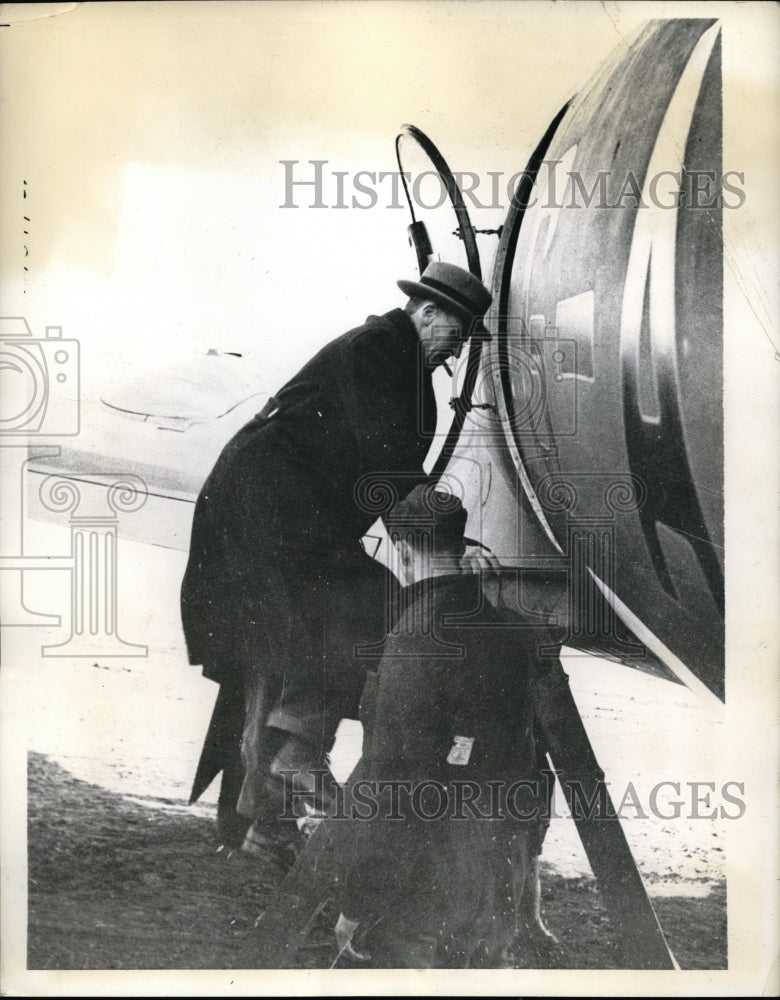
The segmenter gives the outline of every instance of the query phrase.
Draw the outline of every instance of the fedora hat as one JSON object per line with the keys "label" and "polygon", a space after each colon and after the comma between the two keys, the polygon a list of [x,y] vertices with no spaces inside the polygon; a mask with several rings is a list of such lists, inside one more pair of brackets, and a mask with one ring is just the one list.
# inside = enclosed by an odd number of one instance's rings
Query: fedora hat
{"label": "fedora hat", "polygon": [[460,498],[448,492],[438,490],[434,483],[418,484],[403,500],[399,501],[382,517],[388,531],[401,533],[407,530],[417,531],[434,530],[440,544],[474,546],[490,551],[489,547],[479,541],[464,534],[468,516]]}
{"label": "fedora hat", "polygon": [[482,320],[492,301],[492,295],[484,285],[476,277],[466,270],[455,265],[438,261],[432,261],[426,267],[419,281],[401,280],[397,282],[400,289],[409,297],[422,298],[430,300],[470,322],[475,319],[479,321],[473,331],[484,336],[488,333]]}
{"label": "fedora hat", "polygon": [[459,498],[450,493],[437,490],[433,484],[417,484],[404,499],[395,504],[389,512],[382,517],[389,532],[433,532],[439,546],[454,546],[464,543],[464,531],[467,520],[467,513]]}

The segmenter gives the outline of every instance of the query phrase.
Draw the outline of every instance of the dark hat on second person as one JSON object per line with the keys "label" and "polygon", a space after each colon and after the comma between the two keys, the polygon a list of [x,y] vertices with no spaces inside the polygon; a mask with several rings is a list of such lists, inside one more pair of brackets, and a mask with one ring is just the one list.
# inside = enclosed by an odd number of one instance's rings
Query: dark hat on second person
{"label": "dark hat on second person", "polygon": [[492,302],[492,295],[479,279],[468,271],[456,265],[439,261],[432,261],[428,265],[418,281],[400,280],[397,283],[401,290],[410,297],[428,299],[472,323],[475,320],[479,321],[472,332],[485,336],[487,331],[482,320]]}
{"label": "dark hat on second person", "polygon": [[449,493],[438,490],[432,484],[419,484],[405,498],[397,503],[383,518],[389,532],[432,532],[437,547],[458,545],[463,543],[467,514],[459,498]]}

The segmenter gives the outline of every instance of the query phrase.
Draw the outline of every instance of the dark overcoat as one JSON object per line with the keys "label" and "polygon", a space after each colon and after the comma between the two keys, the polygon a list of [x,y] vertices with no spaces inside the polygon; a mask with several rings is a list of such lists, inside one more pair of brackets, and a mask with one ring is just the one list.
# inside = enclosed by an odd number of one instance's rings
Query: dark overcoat
{"label": "dark overcoat", "polygon": [[361,704],[364,739],[362,762],[345,790],[351,829],[350,850],[343,853],[344,868],[339,901],[342,913],[366,927],[379,922],[368,944],[374,960],[390,965],[466,965],[480,943],[500,952],[514,934],[514,905],[522,893],[530,859],[538,853],[546,826],[547,788],[535,742],[532,688],[539,662],[537,647],[550,637],[502,615],[483,599],[478,576],[449,576],[422,581],[388,638],[378,673],[370,676]]}
{"label": "dark overcoat", "polygon": [[435,428],[435,399],[430,372],[424,367],[419,337],[408,315],[398,308],[337,338],[316,354],[226,446],[201,491],[195,507],[189,557],[181,592],[182,618],[190,662],[203,665],[205,676],[231,685],[247,671],[261,669],[273,675],[281,689],[324,681],[357,705],[365,664],[354,662],[353,649],[358,642],[381,643],[385,630],[385,570],[365,554],[358,542],[395,494],[400,498],[425,477],[422,466]]}

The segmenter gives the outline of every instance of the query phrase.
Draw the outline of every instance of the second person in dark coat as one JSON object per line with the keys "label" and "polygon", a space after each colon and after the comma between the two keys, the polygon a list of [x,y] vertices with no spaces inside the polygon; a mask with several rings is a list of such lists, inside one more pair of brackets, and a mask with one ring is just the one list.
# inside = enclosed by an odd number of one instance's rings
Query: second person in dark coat
{"label": "second person in dark coat", "polygon": [[435,968],[501,965],[516,937],[520,948],[553,941],[538,914],[538,857],[548,820],[548,786],[535,736],[533,687],[540,664],[538,646],[555,642],[547,629],[524,622],[494,607],[483,595],[481,575],[469,572],[463,561],[466,514],[458,499],[420,485],[385,518],[401,560],[400,573],[405,582],[398,620],[388,635],[378,672],[369,676],[360,706],[364,735],[362,759],[346,787],[342,816],[329,819],[342,868],[337,896],[341,911],[336,931],[339,948],[358,959],[349,939],[357,931],[375,967]]}

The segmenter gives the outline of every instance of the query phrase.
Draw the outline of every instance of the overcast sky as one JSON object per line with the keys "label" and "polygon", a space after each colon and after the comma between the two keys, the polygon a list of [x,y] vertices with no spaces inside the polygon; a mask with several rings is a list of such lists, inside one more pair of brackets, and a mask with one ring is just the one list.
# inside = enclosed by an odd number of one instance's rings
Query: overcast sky
{"label": "overcast sky", "polygon": [[[49,323],[80,339],[87,397],[122,372],[108,357],[151,368],[208,347],[260,353],[272,390],[320,344],[365,318],[401,302],[395,279],[415,272],[415,261],[406,241],[407,211],[386,207],[392,200],[388,183],[378,184],[374,208],[311,209],[309,188],[295,189],[297,209],[285,208],[285,160],[299,160],[296,177],[312,177],[311,159],[325,160],[324,201],[332,207],[337,197],[333,171],[346,171],[345,198],[351,204],[354,171],[394,171],[394,137],[401,123],[413,122],[430,134],[456,171],[474,171],[480,179],[479,198],[490,195],[488,171],[499,171],[500,209],[474,213],[477,225],[500,225],[507,206],[504,179],[521,169],[554,114],[650,16],[675,14],[675,5],[570,3],[483,3],[93,3],[53,17],[13,24],[2,32],[3,156],[0,245],[3,314],[26,315],[37,336]],[[738,100],[732,126],[776,84],[776,39],[755,8],[707,4],[707,15],[723,13],[727,128],[730,98]],[[747,184],[777,158],[758,155],[770,136],[756,128],[738,134],[737,158],[757,160]],[[482,237],[483,269],[488,272],[495,239]],[[747,216],[755,201],[750,192],[741,223],[754,243]],[[688,16],[705,12],[690,3],[681,11]],[[727,157],[725,169],[743,167]]]}

